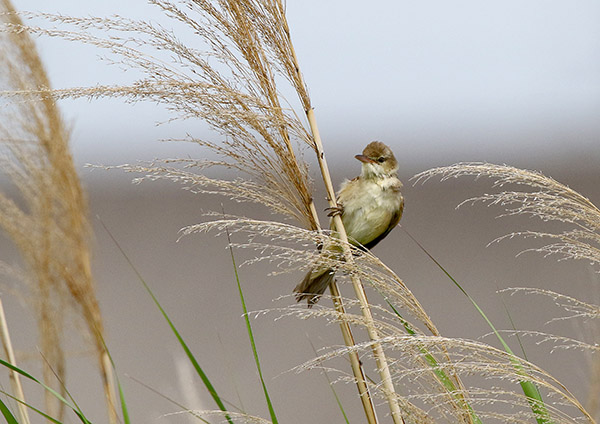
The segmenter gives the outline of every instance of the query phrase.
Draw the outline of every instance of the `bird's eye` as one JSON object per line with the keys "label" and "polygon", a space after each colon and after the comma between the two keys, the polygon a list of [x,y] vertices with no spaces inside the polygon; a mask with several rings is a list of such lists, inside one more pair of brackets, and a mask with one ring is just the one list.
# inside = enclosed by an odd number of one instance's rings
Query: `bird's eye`
{"label": "bird's eye", "polygon": [[376,162],[382,163],[386,160],[385,157],[380,157],[376,159],[378,161]]}

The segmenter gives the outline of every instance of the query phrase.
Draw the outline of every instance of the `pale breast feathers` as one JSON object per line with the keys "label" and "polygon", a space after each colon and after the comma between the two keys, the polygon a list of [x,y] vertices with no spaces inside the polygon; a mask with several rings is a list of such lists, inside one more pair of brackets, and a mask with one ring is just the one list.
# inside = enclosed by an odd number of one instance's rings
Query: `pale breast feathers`
{"label": "pale breast feathers", "polygon": [[403,199],[400,191],[402,184],[397,178],[390,177],[377,182],[359,179],[344,182],[339,192],[338,201],[344,208],[342,219],[349,237],[368,247],[372,247],[396,226],[402,213],[403,205]]}

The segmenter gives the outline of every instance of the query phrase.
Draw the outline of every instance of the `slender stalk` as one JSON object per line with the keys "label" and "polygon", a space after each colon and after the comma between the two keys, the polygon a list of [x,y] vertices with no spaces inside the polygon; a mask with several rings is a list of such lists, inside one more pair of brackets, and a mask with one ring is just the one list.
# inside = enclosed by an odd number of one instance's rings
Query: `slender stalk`
{"label": "slender stalk", "polygon": [[[349,354],[351,366],[356,382],[362,404],[369,424],[374,424],[378,423],[376,412],[369,391],[365,374],[357,351],[353,351]],[[329,287],[335,309],[340,317],[340,329],[346,346],[350,347],[355,346],[355,341],[349,324],[344,318],[346,312],[342,300],[337,283],[333,280]],[[313,216],[318,231],[322,231],[314,202],[311,202],[309,208]]]}
{"label": "slender stalk", "polygon": [[[10,372],[10,377],[11,383],[15,397],[19,400],[18,405],[20,420],[21,424],[29,424],[30,422],[26,406],[25,405],[25,397],[20,380],[19,375],[16,371],[12,370]],[[0,337],[9,364],[16,366],[16,362],[9,333],[5,315],[1,298],[0,299]]]}
{"label": "slender stalk", "polygon": [[115,384],[113,370],[109,356],[106,350],[102,350],[100,361],[102,372],[103,382],[109,418],[109,423],[114,424],[119,422],[116,410],[117,406],[116,401],[116,395],[114,390]]}
{"label": "slender stalk", "polygon": [[[387,361],[383,348],[380,343],[377,342],[380,338],[374,322],[364,288],[360,278],[356,275],[352,275],[351,280],[358,300],[359,300],[362,314],[365,319],[367,331],[371,340],[375,342],[372,348],[382,383],[382,388],[389,404],[393,420],[395,424],[404,423]],[[314,113],[314,109],[310,108],[306,113],[313,136],[318,160],[320,166],[323,179],[327,192],[328,201],[331,208],[336,208],[338,207],[334,190],[324,152],[316,120]],[[348,238],[340,215],[333,215],[334,224],[339,237],[342,242],[344,258],[349,263],[353,261],[353,257],[348,245]]]}
{"label": "slender stalk", "polygon": [[[306,88],[305,82],[300,71],[299,62],[291,38],[287,21],[283,14],[282,21],[287,38],[294,70],[293,75],[294,83],[308,120],[314,143],[313,147],[315,150],[325,186],[330,207],[337,207],[335,192],[331,179],[324,153],[315,115]],[[384,392],[388,400],[392,414],[394,424],[404,423],[399,405],[395,395],[395,391],[383,349],[379,343],[374,343],[373,348],[374,354],[382,382]],[[370,422],[377,422],[374,408],[367,387],[363,370],[357,353],[350,355],[353,372],[355,376],[360,395],[368,420],[375,420]],[[368,333],[372,341],[376,341],[380,339],[374,324],[362,282],[357,276],[352,276],[352,280],[355,291],[361,305],[361,309],[367,324]],[[346,346],[354,346],[354,340],[348,323],[343,320],[345,311],[339,295],[339,290],[334,280],[329,286],[334,300],[334,306],[342,318],[340,325]],[[345,244],[344,249],[344,256],[347,262],[353,262],[352,254],[347,245],[348,239],[340,216],[336,215],[333,219],[341,241]]]}
{"label": "slender stalk", "polygon": [[[367,423],[378,423],[377,417],[368,387],[362,364],[357,351],[353,351],[349,354],[352,371],[355,377],[360,399],[367,418]],[[355,345],[355,341],[348,322],[344,318],[345,310],[337,284],[333,281],[329,287],[332,297],[334,306],[336,310],[341,318],[340,323],[340,327],[344,340],[346,346],[351,347]]]}

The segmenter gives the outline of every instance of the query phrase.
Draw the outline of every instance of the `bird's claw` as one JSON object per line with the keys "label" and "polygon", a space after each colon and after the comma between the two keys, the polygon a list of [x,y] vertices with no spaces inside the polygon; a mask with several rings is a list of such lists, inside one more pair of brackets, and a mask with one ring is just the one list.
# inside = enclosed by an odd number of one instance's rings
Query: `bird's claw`
{"label": "bird's claw", "polygon": [[341,205],[339,205],[335,207],[329,207],[324,210],[328,212],[326,216],[333,217],[337,215],[340,216],[343,214],[344,210],[343,206]]}

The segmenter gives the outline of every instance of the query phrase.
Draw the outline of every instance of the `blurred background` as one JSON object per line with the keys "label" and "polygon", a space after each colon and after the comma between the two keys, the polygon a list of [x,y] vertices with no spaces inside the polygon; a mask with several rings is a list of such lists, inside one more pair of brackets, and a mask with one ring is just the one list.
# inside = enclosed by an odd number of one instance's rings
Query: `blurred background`
{"label": "blurred background", "polygon": [[[563,313],[550,299],[496,294],[506,287],[542,287],[592,302],[599,302],[599,277],[590,264],[517,253],[539,242],[514,239],[486,247],[496,237],[518,230],[547,228],[527,217],[494,219],[502,210],[482,206],[455,208],[462,200],[490,191],[489,181],[462,180],[414,185],[408,180],[420,171],[461,161],[486,161],[542,171],[600,204],[600,31],[598,2],[528,1],[480,2],[473,0],[446,2],[372,1],[367,8],[363,1],[287,1],[287,14],[300,63],[311,93],[335,184],[359,174],[359,163],[352,158],[372,139],[391,145],[400,163],[400,177],[405,183],[406,210],[401,225],[373,251],[401,277],[425,307],[444,335],[477,339],[490,331],[472,306],[406,234],[405,230],[418,239],[482,306],[499,328],[511,329],[509,313],[517,328],[572,334],[572,322],[547,322]],[[73,130],[72,150],[90,201],[90,216],[94,226],[94,269],[108,336],[107,342],[125,389],[134,422],[187,422],[184,416],[164,416],[179,409],[127,377],[136,378],[194,409],[214,409],[214,405],[190,370],[173,335],[100,222],[105,224],[156,294],[222,395],[253,415],[268,416],[253,364],[225,237],[207,233],[178,239],[181,227],[203,221],[203,213],[214,210],[254,217],[278,219],[259,207],[236,204],[220,198],[195,195],[165,182],[131,185],[132,176],[116,171],[90,170],[85,163],[112,165],[170,157],[202,157],[207,153],[195,145],[159,141],[186,136],[219,140],[202,122],[183,121],[164,124],[171,116],[161,107],[151,104],[126,105],[117,100],[72,100],[59,103]],[[314,356],[311,343],[318,349],[343,344],[337,326],[314,320],[277,320],[275,312],[252,320],[266,378],[281,422],[343,422],[325,378],[316,371],[295,374],[289,370]],[[129,83],[136,74],[107,64],[103,52],[88,46],[43,37],[37,43],[54,88]],[[140,0],[91,2],[14,0],[17,9],[81,16],[119,15],[170,24],[157,9]],[[269,264],[239,268],[249,310],[261,310],[293,303],[290,292],[303,275],[269,276]],[[552,346],[525,339],[528,359],[557,376],[585,402],[586,358],[581,352],[550,351]],[[71,359],[67,385],[93,420],[105,422],[100,384],[84,346],[75,341],[67,348]],[[22,302],[5,305],[14,341],[25,369],[35,368],[35,327]],[[353,385],[336,385],[353,423],[362,420]],[[308,149],[304,155],[312,167],[318,209],[327,207],[314,158]],[[0,239],[0,259],[17,264],[18,255],[4,237]],[[238,263],[256,256],[257,252],[237,251]],[[593,329],[583,327],[576,330],[583,337]],[[33,25],[52,25],[34,18]]]}

